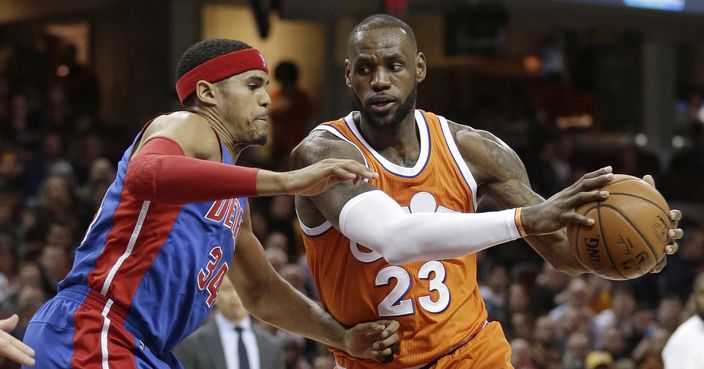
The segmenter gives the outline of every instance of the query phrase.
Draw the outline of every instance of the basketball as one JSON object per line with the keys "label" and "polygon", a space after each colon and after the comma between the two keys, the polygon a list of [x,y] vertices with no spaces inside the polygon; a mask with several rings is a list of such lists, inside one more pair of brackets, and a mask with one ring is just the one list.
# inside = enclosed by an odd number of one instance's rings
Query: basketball
{"label": "basketball", "polygon": [[609,192],[609,196],[605,201],[591,202],[582,205],[576,209],[577,213],[595,220],[594,226],[588,227],[573,223],[567,229],[570,244],[579,262],[588,270],[606,279],[615,280],[625,280],[637,278],[652,270],[665,256],[665,247],[668,241],[668,232],[671,227],[668,204],[661,194],[646,182],[633,176],[614,174],[613,181],[601,189]]}

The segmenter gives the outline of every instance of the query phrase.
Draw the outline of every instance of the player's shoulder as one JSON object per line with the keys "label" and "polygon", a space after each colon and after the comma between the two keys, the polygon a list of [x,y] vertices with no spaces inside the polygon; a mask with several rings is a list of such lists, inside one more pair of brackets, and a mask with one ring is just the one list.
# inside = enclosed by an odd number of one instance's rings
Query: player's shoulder
{"label": "player's shoulder", "polygon": [[480,177],[488,178],[501,177],[505,175],[510,175],[509,171],[517,165],[516,161],[521,161],[514,151],[503,141],[492,133],[487,131],[456,123],[448,120],[449,127],[461,155],[465,160],[474,174]]}
{"label": "player's shoulder", "polygon": [[144,138],[159,136],[168,137],[178,142],[188,156],[204,159],[209,159],[213,157],[219,157],[220,153],[219,139],[207,121],[199,115],[191,112],[183,111],[179,111],[162,115],[154,119],[149,125],[144,133]]}
{"label": "player's shoulder", "polygon": [[488,131],[474,128],[470,126],[461,124],[448,120],[447,120],[450,131],[458,147],[461,151],[466,150],[481,152],[487,146],[498,146],[508,148],[506,144],[492,133]]}
{"label": "player's shoulder", "polygon": [[354,159],[364,164],[364,158],[360,151],[352,143],[337,136],[329,131],[321,129],[314,129],[291,151],[290,162],[292,168],[301,168],[327,158],[333,158]]}

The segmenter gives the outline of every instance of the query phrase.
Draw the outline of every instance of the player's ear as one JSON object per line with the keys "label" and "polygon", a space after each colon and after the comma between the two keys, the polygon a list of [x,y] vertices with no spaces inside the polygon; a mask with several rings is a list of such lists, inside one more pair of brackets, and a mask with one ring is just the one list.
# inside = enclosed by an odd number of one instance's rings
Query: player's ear
{"label": "player's ear", "polygon": [[427,71],[426,60],[424,55],[422,52],[418,52],[416,58],[416,79],[417,83],[421,82],[425,79]]}
{"label": "player's ear", "polygon": [[350,87],[351,87],[351,81],[350,77],[351,71],[351,63],[349,59],[345,59],[345,81],[347,86]]}
{"label": "player's ear", "polygon": [[201,101],[207,105],[215,105],[216,101],[215,96],[217,93],[216,89],[217,87],[213,84],[203,80],[199,80],[196,85],[196,98]]}

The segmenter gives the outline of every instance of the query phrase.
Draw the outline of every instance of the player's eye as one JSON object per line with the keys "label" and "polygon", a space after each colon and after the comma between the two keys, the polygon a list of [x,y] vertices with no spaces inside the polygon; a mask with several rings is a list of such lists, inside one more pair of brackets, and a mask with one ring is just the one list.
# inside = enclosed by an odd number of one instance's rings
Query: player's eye
{"label": "player's eye", "polygon": [[392,72],[400,71],[402,69],[403,65],[400,63],[393,63],[389,66],[389,70],[394,71]]}
{"label": "player's eye", "polygon": [[366,74],[370,73],[371,69],[370,67],[366,66],[362,65],[364,66],[360,66],[357,68],[357,72],[360,74]]}

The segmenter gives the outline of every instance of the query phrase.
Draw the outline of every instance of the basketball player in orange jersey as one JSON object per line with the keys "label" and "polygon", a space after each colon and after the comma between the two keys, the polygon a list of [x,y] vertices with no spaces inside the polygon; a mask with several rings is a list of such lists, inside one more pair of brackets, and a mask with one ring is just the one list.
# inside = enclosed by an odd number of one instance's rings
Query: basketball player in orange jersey
{"label": "basketball player in orange jersey", "polygon": [[[416,86],[426,75],[426,59],[417,49],[413,31],[402,21],[386,15],[376,15],[366,19],[354,28],[348,39],[345,78],[353,93],[358,110],[341,119],[319,125],[291,154],[292,167],[299,168],[326,158],[345,158],[357,160],[377,172],[378,177],[359,184],[339,184],[316,196],[296,198],[296,207],[302,226],[308,261],[324,306],[337,319],[347,325],[378,318],[395,319],[400,322],[400,352],[392,364],[381,364],[353,358],[333,348],[338,368],[465,368],[488,369],[510,368],[510,348],[498,322],[487,323],[487,313],[476,282],[476,252],[523,236],[539,254],[558,269],[574,274],[585,272],[570,251],[564,227],[571,222],[592,226],[594,221],[574,213],[575,207],[586,202],[605,199],[608,194],[598,188],[610,182],[613,176],[610,166],[587,174],[574,184],[545,201],[532,191],[522,162],[508,146],[490,133],[454,123],[434,114],[415,109]],[[474,214],[483,197],[489,197],[506,210]],[[680,238],[683,232],[675,226],[668,234],[672,240]],[[675,224],[681,215],[675,211],[671,216]],[[675,243],[667,246],[668,254],[676,250]]]}

